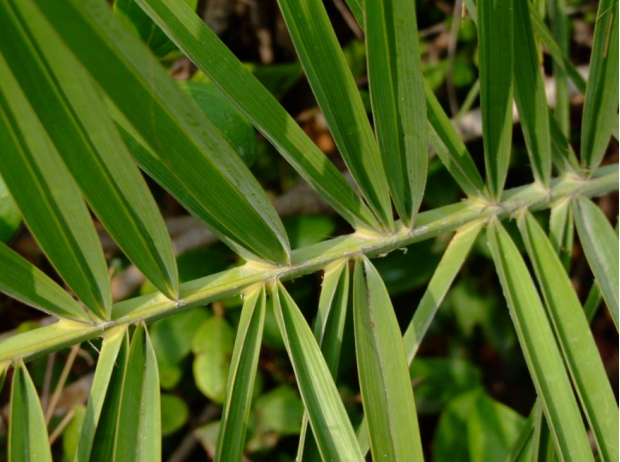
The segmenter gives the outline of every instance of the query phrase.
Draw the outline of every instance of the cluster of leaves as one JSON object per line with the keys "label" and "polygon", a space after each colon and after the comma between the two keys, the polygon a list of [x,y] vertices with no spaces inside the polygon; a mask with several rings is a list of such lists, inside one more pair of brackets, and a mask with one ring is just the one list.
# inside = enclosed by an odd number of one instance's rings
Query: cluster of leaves
{"label": "cluster of leaves", "polygon": [[[587,84],[568,60],[562,34],[562,4],[551,1],[553,34],[529,0],[465,0],[478,40],[485,179],[424,77],[413,1],[346,2],[364,32],[369,90],[366,105],[353,77],[351,57],[342,51],[321,0],[278,0],[302,67],[357,190],[301,129],[268,89],[271,76],[243,65],[195,13],[195,0],[117,0],[113,11],[100,0],[0,0],[0,139],[4,148],[0,172],[11,194],[0,230],[9,237],[22,218],[50,262],[76,298],[5,244],[0,244],[0,290],[59,319],[55,324],[20,333],[0,341],[0,377],[13,367],[8,445],[10,461],[52,459],[47,429],[52,405],[44,412],[25,362],[86,340],[101,339],[89,400],[74,416],[65,436],[65,457],[75,460],[160,460],[161,438],[183,427],[190,410],[178,395],[186,363],[190,360],[197,390],[222,408],[222,417],[196,432],[216,460],[241,460],[244,453],[266,451],[279,436],[298,435],[298,459],[363,460],[369,450],[376,460],[421,460],[425,456],[417,416],[443,410],[434,438],[433,459],[446,460],[458,451],[474,461],[509,457],[513,460],[595,460],[586,429],[591,430],[600,460],[618,459],[618,407],[588,323],[603,298],[618,327],[618,237],[602,211],[588,198],[618,189],[618,165],[600,167],[612,134],[617,137],[618,65],[618,5],[611,0],[600,1]],[[485,237],[538,400],[527,419],[488,396],[476,367],[462,359],[413,359],[453,282],[481,235]],[[283,223],[249,167],[256,159],[255,127],[296,171],[356,232],[322,242],[335,229],[332,221],[314,221],[305,233],[303,221]],[[244,261],[231,263],[217,256],[217,247],[202,255],[176,260],[165,223],[140,169],[169,193]],[[129,259],[149,279],[139,296],[112,304],[108,269],[89,208]],[[466,200],[420,212],[430,185],[429,144]],[[534,183],[504,191],[512,150],[513,99],[518,110]],[[496,334],[488,307],[464,309],[468,281],[457,283],[447,301],[465,333],[480,325],[490,339]],[[596,282],[583,308],[568,277],[574,224]],[[287,353],[295,377],[264,393],[258,365],[263,344]],[[363,414],[353,410],[337,386],[347,325],[351,332]],[[282,281],[322,270],[322,288],[312,329],[298,304],[302,297]],[[568,142],[567,78],[585,95],[579,159]],[[191,82],[175,83],[160,64],[171,53],[184,53],[201,71]],[[423,295],[403,334],[390,297],[424,285]],[[539,58],[541,42],[553,58],[559,106],[553,114],[547,104]],[[373,262],[369,259],[407,246],[412,251]],[[545,207],[552,210],[543,227],[532,213]],[[412,266],[421,283],[393,273]],[[517,220],[512,235],[500,221],[510,215]],[[213,267],[193,270],[195,259],[213,261]],[[442,235],[435,248],[415,243]],[[291,68],[291,81],[299,77],[299,67]]]}

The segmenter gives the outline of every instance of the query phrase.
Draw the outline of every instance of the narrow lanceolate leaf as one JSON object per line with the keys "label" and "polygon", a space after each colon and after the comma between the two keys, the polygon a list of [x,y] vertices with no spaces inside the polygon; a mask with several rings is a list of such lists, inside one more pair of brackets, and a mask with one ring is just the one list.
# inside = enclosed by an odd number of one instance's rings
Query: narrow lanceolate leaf
{"label": "narrow lanceolate leaf", "polygon": [[551,175],[551,140],[548,109],[543,78],[529,12],[529,0],[513,0],[514,10],[514,73],[515,85],[514,94],[519,114],[520,124],[523,131],[535,180],[548,188]]}
{"label": "narrow lanceolate leaf", "polygon": [[73,462],[87,462],[91,460],[91,453],[98,426],[112,377],[114,372],[124,366],[123,361],[119,359],[119,352],[127,334],[127,330],[125,326],[120,326],[107,332],[104,336],[101,350],[97,362],[97,366],[87,405],[85,417],[80,432],[80,436],[78,445]]}
{"label": "narrow lanceolate leaf", "polygon": [[[570,132],[570,101],[569,97],[567,73],[563,70],[562,66],[554,62],[552,66],[552,70],[555,83],[555,108],[554,112],[562,132],[565,136],[569,136]],[[562,53],[565,57],[569,55],[570,32],[570,19],[566,11],[566,0],[550,0],[547,5],[552,34]]]}
{"label": "narrow lanceolate leaf", "polygon": [[583,164],[587,169],[592,170],[598,167],[605,153],[614,125],[617,129],[618,121],[616,117],[618,108],[619,88],[618,84],[619,72],[619,16],[618,0],[601,0],[598,7],[588,81],[585,97],[581,136],[581,157]]}
{"label": "narrow lanceolate leaf", "polygon": [[[97,393],[97,400],[101,399],[99,394],[105,394],[95,431],[94,440],[90,442],[92,429],[84,436],[85,441],[81,441],[76,454],[76,460],[86,460],[94,462],[106,462],[113,461],[115,456],[116,440],[119,427],[119,419],[121,400],[124,387],[124,383],[128,360],[130,345],[129,334],[126,328],[123,333],[119,348],[111,371],[109,379],[106,387],[103,374],[103,368],[100,376],[101,380],[97,383],[93,381],[93,388],[91,393]],[[104,369],[109,369],[108,359]],[[108,353],[112,356],[111,348]],[[87,459],[82,458],[87,455]]]}
{"label": "narrow lanceolate leaf", "polygon": [[564,200],[552,206],[551,210],[549,226],[549,237],[554,249],[560,258],[567,273],[570,268],[574,237],[574,228],[571,204],[569,200]]}
{"label": "narrow lanceolate leaf", "polygon": [[567,138],[562,131],[554,114],[549,110],[549,123],[551,138],[551,149],[552,161],[556,169],[561,173],[566,173],[577,174],[580,169],[579,162]]}
{"label": "narrow lanceolate leaf", "polygon": [[278,0],[281,10],[301,62],[320,107],[327,121],[336,144],[356,182],[374,212],[387,230],[393,228],[393,222],[388,185],[376,142],[358,90],[330,22],[322,0]]}
{"label": "narrow lanceolate leaf", "polygon": [[7,372],[9,367],[11,363],[9,361],[5,361],[5,362],[0,363],[0,392],[2,392],[6,378]]}
{"label": "narrow lanceolate leaf", "polygon": [[512,135],[512,123],[513,65],[513,0],[479,0],[478,5],[478,26],[481,94],[480,99],[482,115],[484,151],[487,183],[493,199],[499,199],[504,186],[510,158]]}
{"label": "narrow lanceolate leaf", "polygon": [[139,462],[157,461],[161,459],[161,425],[159,376],[156,357],[148,334],[144,326],[139,325],[133,335],[126,370],[119,411],[115,453],[115,460],[120,461],[129,460]]}
{"label": "narrow lanceolate leaf", "polygon": [[439,308],[468,255],[479,234],[483,224],[479,222],[465,226],[458,230],[448,246],[421,299],[407,328],[403,337],[408,363],[411,364],[424,337]]}
{"label": "narrow lanceolate leaf", "polygon": [[489,245],[496,268],[527,365],[538,395],[542,400],[545,416],[556,443],[556,450],[561,460],[594,461],[587,435],[563,360],[550,325],[533,281],[517,247],[499,221],[494,220],[488,230]]}
{"label": "narrow lanceolate leaf", "polygon": [[598,350],[582,307],[565,270],[552,244],[534,217],[527,212],[519,217],[518,224],[537,278],[550,318],[555,329],[562,352],[589,423],[593,431],[599,452],[604,460],[612,461],[618,459],[618,411],[614,395]]}
{"label": "narrow lanceolate leaf", "polygon": [[425,92],[427,103],[427,115],[431,129],[429,133],[431,145],[452,176],[466,194],[471,197],[482,196],[485,190],[484,182],[469,152],[430,87],[425,82]]}
{"label": "narrow lanceolate leaf", "polygon": [[[111,307],[111,298],[106,263],[91,217],[78,187],[27,100],[4,57],[0,53],[0,143],[3,147],[2,161],[0,165],[0,171],[30,230],[55,268],[80,299],[100,317],[108,317]],[[0,13],[0,25],[7,20],[7,15]]]}
{"label": "narrow lanceolate leaf", "polygon": [[183,1],[173,0],[138,0],[152,18],[175,42],[184,53],[209,77],[248,118],[307,182],[344,218],[356,228],[377,229],[378,223],[368,208],[342,175],[310,139],[286,111],[263,85],[257,80],[195,12],[185,5]]}
{"label": "narrow lanceolate leaf", "polygon": [[18,1],[5,2],[7,15],[9,20],[3,31],[7,39],[0,44],[12,69],[60,154],[84,193],[87,200],[104,225],[126,254],[160,291],[170,298],[176,298],[178,284],[176,266],[171,244],[164,222],[144,180],[108,115],[104,104],[86,72],[30,0]]}
{"label": "narrow lanceolate leaf", "polygon": [[133,153],[141,167],[170,192],[217,235],[235,247],[246,258],[284,264],[289,261],[289,247],[286,235],[280,220],[259,184],[224,137],[204,115],[195,103],[177,86],[134,34],[110,10],[106,3],[95,0],[62,0],[53,2],[34,0],[51,25],[61,25],[56,31],[105,92],[125,120],[150,147]]}
{"label": "narrow lanceolate leaf", "polygon": [[15,370],[12,383],[11,398],[11,409],[8,442],[8,462],[39,462],[52,461],[51,451],[48,441],[48,435],[45,420],[37,392],[33,382],[24,364],[20,361]]}
{"label": "narrow lanceolate leaf", "polygon": [[426,180],[428,148],[424,83],[421,67],[415,6],[415,2],[406,0],[364,1],[369,85],[377,137],[386,174],[395,207],[404,223],[411,226],[422,199]]}
{"label": "narrow lanceolate leaf", "polygon": [[420,438],[412,386],[409,374],[408,365],[398,323],[388,294],[380,275],[366,257],[356,261],[353,290],[353,304],[356,353],[361,392],[365,415],[367,416],[371,450],[374,460],[423,461],[422,445]]}
{"label": "narrow lanceolate leaf", "polygon": [[64,318],[73,319],[79,321],[88,321],[89,318],[86,313],[70,295],[44,273],[4,244],[0,242],[0,291],[24,303],[32,306],[49,314]]}
{"label": "narrow lanceolate leaf", "polygon": [[263,287],[258,287],[245,296],[229,373],[226,398],[224,406],[222,419],[219,427],[215,458],[216,461],[236,461],[242,459],[245,443],[245,439],[255,380],[262,337],[266,307],[266,295]]}
{"label": "narrow lanceolate leaf", "polygon": [[619,284],[619,242],[617,236],[603,212],[587,198],[577,198],[573,203],[575,220],[580,241],[589,264],[595,278],[598,283],[613,320],[618,330]]}
{"label": "narrow lanceolate leaf", "polygon": [[[334,381],[337,379],[343,335],[347,313],[350,280],[348,260],[336,262],[325,269],[319,302],[318,310],[314,328],[314,334],[323,354],[325,361]],[[308,425],[308,417],[306,413],[302,426],[298,452],[298,459],[308,461],[321,459],[316,442]]]}
{"label": "narrow lanceolate leaf", "polygon": [[299,388],[321,456],[325,460],[363,461],[364,459],[357,443],[355,435],[336,386],[311,330],[299,309],[279,281],[270,291],[277,321],[293,367]]}

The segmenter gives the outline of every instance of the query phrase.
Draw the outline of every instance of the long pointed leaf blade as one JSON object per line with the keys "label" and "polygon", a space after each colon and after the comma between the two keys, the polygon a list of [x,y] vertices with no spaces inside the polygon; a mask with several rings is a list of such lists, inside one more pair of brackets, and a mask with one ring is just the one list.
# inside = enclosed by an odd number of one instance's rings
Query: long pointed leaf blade
{"label": "long pointed leaf blade", "polygon": [[5,293],[11,297],[45,312],[59,317],[81,321],[90,321],[85,311],[70,295],[44,273],[4,244],[0,242],[0,291]]}
{"label": "long pointed leaf blade", "polygon": [[144,180],[107,113],[105,106],[85,71],[32,3],[28,1],[12,2],[12,12],[6,12],[13,19],[3,30],[7,39],[2,48],[23,89],[63,159],[84,193],[87,200],[104,225],[126,254],[156,287],[170,298],[175,298],[178,291],[177,269],[170,240],[164,222]]}
{"label": "long pointed leaf blade", "polygon": [[108,5],[97,0],[63,0],[56,2],[35,0],[40,10],[52,25],[63,25],[55,30],[103,89],[112,102],[152,149],[139,151],[143,156],[135,159],[147,173],[159,182],[217,235],[234,242],[244,251],[244,258],[286,264],[289,260],[289,244],[282,224],[260,185],[225,138],[205,116],[198,107],[171,79],[139,40],[109,9]]}
{"label": "long pointed leaf blade", "polygon": [[588,421],[593,431],[599,452],[605,460],[615,460],[618,456],[618,414],[615,398],[596,344],[590,330],[589,325],[581,305],[568,276],[552,244],[534,217],[528,213],[520,216],[518,224],[537,278],[565,360],[571,374]]}
{"label": "long pointed leaf blade", "polygon": [[[554,62],[552,65],[552,70],[555,83],[555,105],[554,112],[562,132],[567,137],[570,132],[570,104],[567,74],[561,66]],[[566,0],[550,0],[547,5],[548,14],[550,22],[552,34],[561,52],[565,56],[569,55],[570,33],[570,20],[566,10]]]}
{"label": "long pointed leaf blade", "polygon": [[[334,380],[337,380],[343,336],[349,299],[350,272],[348,260],[336,262],[325,269],[314,330],[314,335],[320,347],[327,366]],[[307,461],[320,460],[320,455],[312,431],[308,426],[308,417],[306,412],[304,419],[300,436],[298,454],[298,459]]]}
{"label": "long pointed leaf blade", "polygon": [[8,462],[52,462],[51,450],[48,441],[48,434],[43,413],[36,389],[24,364],[20,362],[16,367],[12,381],[10,422],[8,440]]}
{"label": "long pointed leaf blade", "polygon": [[264,288],[259,287],[245,296],[231,363],[223,414],[218,433],[218,441],[216,447],[215,461],[236,461],[242,459],[245,442],[245,438],[250,410],[261,344],[266,308],[266,296]]}
{"label": "long pointed leaf blade", "polygon": [[499,199],[505,183],[510,157],[512,137],[512,129],[513,63],[513,0],[480,0],[478,4],[478,31],[480,54],[480,98],[483,128],[483,139],[487,182],[493,199]]}
{"label": "long pointed leaf blade", "polygon": [[99,423],[114,371],[125,366],[122,360],[117,361],[122,346],[127,333],[125,326],[121,326],[110,331],[105,334],[89,396],[85,417],[80,432],[80,436],[78,445],[73,462],[87,462],[91,460],[91,453]]}
{"label": "long pointed leaf blade", "polygon": [[581,143],[581,156],[584,166],[591,171],[598,167],[606,151],[613,128],[618,126],[618,121],[616,117],[618,108],[619,88],[618,82],[619,74],[619,9],[617,0],[601,0],[598,7],[588,82],[586,90],[582,122]]}
{"label": "long pointed leaf blade", "polygon": [[566,271],[570,271],[570,267],[574,238],[574,228],[572,208],[570,200],[565,200],[552,206],[551,211],[549,225],[549,237],[554,249],[560,258]]}
{"label": "long pointed leaf blade", "polygon": [[603,212],[587,198],[579,198],[573,201],[574,216],[580,241],[589,264],[599,285],[604,298],[616,327],[618,330],[619,284],[619,244],[617,236]]}
{"label": "long pointed leaf blade", "polygon": [[530,0],[513,0],[514,10],[514,75],[515,83],[514,94],[519,114],[520,123],[523,131],[535,179],[545,187],[548,187],[551,175],[551,140],[547,102],[544,84],[539,61],[537,48],[531,22],[528,4]]}
{"label": "long pointed leaf blade", "polygon": [[371,450],[374,459],[423,461],[422,445],[420,438],[413,392],[407,361],[399,327],[389,296],[380,275],[367,258],[356,260],[353,289],[353,304],[356,353],[362,399],[368,422]]}
{"label": "long pointed leaf blade", "polygon": [[404,0],[365,1],[365,25],[369,84],[377,137],[385,170],[394,204],[403,222],[411,226],[422,199],[426,180],[428,152],[427,124],[421,122],[427,119],[423,77],[421,67],[415,2]]}
{"label": "long pointed leaf blade", "polygon": [[558,454],[564,460],[594,461],[587,435],[563,360],[550,325],[533,281],[523,260],[510,236],[498,220],[494,220],[488,229],[487,234],[492,255],[523,353],[538,395],[541,398],[546,418],[553,436]]}
{"label": "long pointed leaf blade", "polygon": [[147,462],[161,460],[161,420],[159,376],[156,357],[148,334],[144,326],[139,325],[133,335],[126,370],[119,412],[118,429],[116,444],[115,460],[121,461],[128,460],[139,462]]}
{"label": "long pointed leaf blade", "polygon": [[354,432],[335,384],[311,330],[296,304],[281,284],[280,282],[270,290],[277,321],[296,375],[298,385],[322,458],[328,460],[364,461],[357,443]]}
{"label": "long pointed leaf blade", "polygon": [[389,230],[393,227],[393,220],[388,185],[377,145],[360,96],[323,4],[322,0],[278,0],[280,8],[301,62],[320,107],[327,121],[336,144],[355,180],[370,206],[379,219]]}
{"label": "long pointed leaf blade", "polygon": [[341,174],[309,138],[266,88],[261,84],[194,12],[181,1],[169,0],[137,0],[151,17],[170,37],[189,58],[213,81],[295,169],[338,213],[356,228],[377,229],[378,223],[366,205]]}
{"label": "long pointed leaf blade", "polygon": [[[90,215],[77,186],[22,91],[3,56],[0,53],[0,141],[4,149],[0,171],[29,228],[54,267],[81,300],[100,317],[108,317],[111,307],[111,299],[106,262]],[[2,22],[7,17],[2,13]]]}

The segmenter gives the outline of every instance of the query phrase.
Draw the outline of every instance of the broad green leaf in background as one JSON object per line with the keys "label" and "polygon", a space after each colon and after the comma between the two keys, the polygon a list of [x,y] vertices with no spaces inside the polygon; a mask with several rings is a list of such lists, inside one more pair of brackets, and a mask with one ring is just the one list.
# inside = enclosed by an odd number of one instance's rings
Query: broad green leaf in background
{"label": "broad green leaf in background", "polygon": [[393,229],[393,220],[388,185],[376,142],[358,90],[348,67],[324,6],[322,0],[279,0],[280,8],[299,57],[319,105],[327,121],[336,144],[355,180],[370,206],[387,230]]}
{"label": "broad green leaf in background", "polygon": [[548,188],[551,175],[551,140],[548,109],[543,78],[539,61],[536,42],[532,27],[528,5],[531,0],[512,0],[514,8],[514,85],[514,94],[519,114],[520,123],[524,136],[535,180]]}
{"label": "broad green leaf in background", "polygon": [[161,431],[162,437],[165,437],[175,433],[183,427],[190,417],[189,408],[185,401],[181,398],[175,395],[165,393],[161,393]]}
{"label": "broad green leaf in background", "polygon": [[0,175],[0,242],[6,243],[14,236],[22,222],[21,214],[2,177]]}
{"label": "broad green leaf in background", "polygon": [[253,411],[255,415],[256,426],[263,431],[277,434],[283,436],[298,435],[300,431],[304,414],[304,406],[297,390],[288,385],[281,385],[259,396],[254,403]]}
{"label": "broad green leaf in background", "polygon": [[359,196],[335,167],[315,145],[286,111],[269,92],[245,67],[202,20],[180,0],[138,0],[155,22],[170,36],[181,49],[234,103],[275,147],[280,153],[296,170],[340,215],[357,228],[376,229],[378,225],[375,218]]}
{"label": "broad green leaf in background", "polygon": [[[82,301],[99,316],[104,318],[108,316],[111,308],[111,299],[106,262],[89,212],[82,198],[80,190],[54,147],[43,126],[28,102],[4,57],[0,53],[0,142],[4,149],[0,170],[29,228],[54,267]],[[0,16],[0,25],[7,21],[7,15],[3,12]],[[0,5],[3,10],[6,5],[4,0]]]}
{"label": "broad green leaf in background", "polygon": [[601,291],[616,327],[618,330],[619,284],[619,244],[618,237],[602,210],[587,198],[580,197],[573,201],[573,211],[579,238],[587,260],[596,280],[600,286]]}
{"label": "broad green leaf in background", "polygon": [[422,460],[423,456],[412,386],[409,376],[408,366],[400,331],[387,290],[377,271],[367,258],[356,260],[353,289],[353,306],[356,354],[362,399],[365,413],[367,417],[371,451],[375,459],[398,460]]}
{"label": "broad green leaf in background", "polygon": [[427,115],[431,129],[429,132],[430,142],[438,156],[464,192],[471,197],[481,196],[485,190],[484,182],[467,148],[456,131],[452,123],[429,86],[425,83],[425,91],[427,103]]}
{"label": "broad green leaf in background", "polygon": [[133,335],[126,370],[119,411],[115,455],[115,460],[124,461],[148,462],[161,460],[161,430],[160,393],[156,357],[146,329],[143,325],[138,325]]}
{"label": "broad green leaf in background", "polygon": [[[547,5],[548,15],[553,36],[559,48],[564,56],[569,56],[570,37],[570,20],[566,10],[566,0],[548,0]],[[568,88],[567,74],[561,66],[554,62],[552,64],[552,71],[555,83],[555,105],[554,112],[559,124],[562,133],[567,137],[570,133],[570,102]]]}
{"label": "broad green leaf in background", "polygon": [[264,288],[256,287],[244,295],[244,302],[237,332],[228,379],[226,398],[224,405],[216,449],[215,461],[232,461],[241,460],[244,451],[247,427],[254,387],[263,331],[266,307],[266,296]]}
{"label": "broad green leaf in background", "polygon": [[8,462],[39,462],[52,461],[51,450],[48,441],[48,435],[43,413],[36,388],[23,362],[19,361],[14,372],[11,391],[11,402],[10,421],[8,439]]}
{"label": "broad green leaf in background", "polygon": [[599,452],[604,460],[615,460],[618,456],[618,415],[616,401],[597,347],[580,303],[569,278],[552,244],[534,217],[527,212],[519,217],[518,224],[537,278],[549,316],[555,329],[563,355],[574,382],[577,393],[582,403],[586,417],[593,431]]}
{"label": "broad green leaf in background", "polygon": [[38,10],[31,0],[17,1],[12,0],[13,12],[6,12],[10,18],[4,32],[9,39],[4,51],[11,68],[62,158],[81,188],[89,204],[124,252],[161,292],[171,299],[177,298],[178,284],[176,264],[165,224],[145,181],[130,155],[107,112],[104,104],[85,70],[67,48]]}
{"label": "broad green leaf in background", "polygon": [[79,321],[89,321],[86,311],[63,289],[44,273],[0,241],[0,291],[20,301],[50,314],[63,318],[73,319]]}
{"label": "broad green leaf in background", "polygon": [[594,461],[584,425],[560,351],[533,281],[516,245],[499,221],[494,220],[487,231],[490,249],[524,356],[538,395],[542,400],[544,412],[555,442],[558,456],[566,460]]}
{"label": "broad green leaf in background", "polygon": [[184,205],[216,234],[249,259],[261,259],[280,264],[289,262],[289,246],[280,220],[261,187],[220,132],[202,113],[193,101],[176,85],[152,56],[145,52],[143,44],[111,12],[106,4],[97,0],[61,0],[57,2],[34,0],[51,24],[63,26],[55,28],[72,51],[97,81],[116,108],[117,122],[141,138],[148,148],[133,150],[132,154],[145,171],[165,187]]}
{"label": "broad green leaf in background", "polygon": [[426,105],[424,89],[424,78],[422,74],[415,7],[415,2],[406,0],[364,1],[369,85],[376,132],[382,159],[394,204],[403,222],[411,228],[415,215],[421,203],[425,185],[428,159],[428,140],[426,118]]}
{"label": "broad green leaf in background", "polygon": [[231,358],[234,345],[234,330],[223,317],[216,315],[206,320],[194,336],[192,344],[192,350],[195,355],[193,366],[194,379],[199,390],[211,400],[217,403],[224,403],[225,398]]}
{"label": "broad green leaf in background", "polygon": [[322,459],[333,460],[361,461],[364,459],[357,443],[355,435],[341,399],[332,377],[310,328],[293,300],[279,281],[270,291],[276,316],[297,380],[298,385]]}
{"label": "broad green leaf in background", "polygon": [[[140,37],[148,46],[155,55],[162,58],[176,49],[175,45],[165,34],[149,17],[140,7],[135,0],[114,0],[114,12],[129,23],[135,30]],[[199,0],[183,0],[191,9],[195,11]]]}
{"label": "broad green leaf in background", "polygon": [[256,158],[257,143],[255,131],[251,123],[215,85],[201,82],[187,81],[182,81],[177,83],[186,93],[190,95],[205,115],[221,132],[242,159],[247,166],[251,166]]}
{"label": "broad green leaf in background", "polygon": [[509,164],[512,140],[513,72],[513,14],[513,0],[479,0],[478,5],[478,25],[480,72],[480,101],[482,114],[483,138],[487,183],[493,199],[498,200],[503,189]]}
{"label": "broad green leaf in background", "polygon": [[566,271],[569,272],[570,268],[574,238],[574,228],[572,208],[570,200],[565,200],[553,205],[551,209],[549,225],[549,238],[555,251],[559,256],[562,263]]}
{"label": "broad green leaf in background", "polygon": [[[314,334],[320,347],[327,366],[334,380],[337,380],[343,336],[349,300],[349,290],[350,280],[348,259],[336,262],[325,268],[316,319],[314,325]],[[308,426],[308,417],[305,413],[299,442],[298,455],[299,460],[319,460],[320,456],[311,430]]]}
{"label": "broad green leaf in background", "polygon": [[613,128],[617,130],[618,124],[617,116],[619,92],[618,80],[619,76],[619,18],[618,0],[601,0],[598,5],[587,88],[586,88],[581,131],[581,157],[584,167],[591,171],[598,167],[601,162],[606,151]]}
{"label": "broad green leaf in background", "polygon": [[[112,395],[108,391],[114,374],[121,377],[121,385],[125,363],[122,355],[118,356],[125,341],[126,343],[127,329],[123,326],[105,332],[89,397],[84,420],[81,428],[79,441],[73,462],[87,462],[91,460],[91,453],[105,401]],[[105,430],[115,432],[115,425]],[[108,421],[103,421],[104,425],[112,423]]]}

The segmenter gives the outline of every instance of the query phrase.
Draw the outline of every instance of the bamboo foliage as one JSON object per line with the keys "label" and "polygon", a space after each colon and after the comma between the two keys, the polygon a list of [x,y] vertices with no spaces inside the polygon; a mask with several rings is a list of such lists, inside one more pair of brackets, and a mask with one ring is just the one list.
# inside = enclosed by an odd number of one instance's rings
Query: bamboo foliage
{"label": "bamboo foliage", "polygon": [[[135,4],[196,64],[306,181],[355,231],[292,251],[285,228],[262,187],[223,134],[175,84],[149,50],[103,0],[0,0],[0,172],[19,208],[27,226],[70,293],[7,246],[0,242],[0,291],[55,318],[58,322],[0,340],[0,388],[12,368],[8,459],[12,462],[53,460],[41,401],[27,369],[28,360],[100,337],[102,343],[74,461],[158,461],[162,455],[161,400],[158,365],[148,323],[240,293],[244,298],[231,360],[214,460],[241,461],[267,315],[273,314],[290,361],[305,410],[298,450],[298,460],[364,460],[369,450],[374,460],[423,460],[424,454],[409,368],[439,308],[477,240],[484,232],[538,399],[512,452],[512,460],[595,460],[587,436],[591,429],[601,461],[618,460],[617,406],[588,324],[603,299],[618,327],[618,236],[593,198],[618,190],[618,165],[600,165],[617,119],[618,57],[618,4],[610,0],[599,3],[589,81],[581,81],[566,55],[564,1],[551,0],[553,35],[528,0],[482,0],[465,2],[478,27],[485,179],[423,76],[414,2],[398,0],[346,0],[365,35],[373,129],[322,0],[277,0],[299,59],[356,188],[319,150],[286,111],[183,0],[135,0]],[[241,258],[246,264],[180,284],[169,234],[141,171],[158,183]],[[401,332],[386,285],[370,259],[444,233],[454,234],[406,330]],[[88,205],[126,255],[145,275],[158,291],[112,304],[107,266]],[[338,390],[338,373],[346,321],[351,319],[364,417],[356,431]],[[463,192],[464,201],[419,212],[426,184],[429,145]],[[512,144],[513,92],[535,182],[506,190]],[[323,270],[323,283],[313,329],[282,282]],[[568,277],[575,228],[596,282],[583,308]],[[566,79],[572,79],[586,98],[579,160],[567,136]],[[537,46],[540,39],[552,57],[560,101],[554,117],[546,103]],[[502,221],[515,217],[532,271]],[[549,231],[540,226],[532,213],[550,208]]]}

